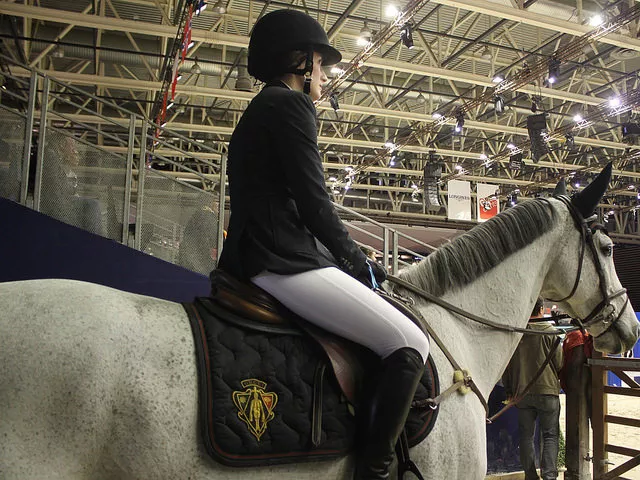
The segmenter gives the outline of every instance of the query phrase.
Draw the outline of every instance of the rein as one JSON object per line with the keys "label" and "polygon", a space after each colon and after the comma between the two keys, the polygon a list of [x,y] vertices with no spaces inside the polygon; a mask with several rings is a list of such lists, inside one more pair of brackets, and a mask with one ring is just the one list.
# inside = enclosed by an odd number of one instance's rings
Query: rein
{"label": "rein", "polygon": [[[557,337],[556,343],[542,366],[529,384],[524,388],[525,393],[539,377],[550,360],[555,347],[560,343],[560,335],[565,332],[556,329],[552,331],[541,331],[499,324],[466,311],[396,276],[388,275],[388,280],[436,304],[449,311],[456,313],[473,321],[492,328],[508,332],[538,335],[552,335]],[[456,381],[442,393],[433,399],[429,398],[421,401],[417,401],[412,404],[412,408],[423,408],[428,407],[435,410],[441,402],[450,395],[463,387],[468,387],[475,393],[485,410],[487,423],[490,423],[507,409],[511,407],[514,403],[508,405],[495,415],[490,418],[488,404],[471,376],[467,371],[462,369],[439,337],[416,308],[412,310],[424,328],[439,347],[455,370],[462,373],[462,378]],[[575,327],[571,331],[579,329]]]}

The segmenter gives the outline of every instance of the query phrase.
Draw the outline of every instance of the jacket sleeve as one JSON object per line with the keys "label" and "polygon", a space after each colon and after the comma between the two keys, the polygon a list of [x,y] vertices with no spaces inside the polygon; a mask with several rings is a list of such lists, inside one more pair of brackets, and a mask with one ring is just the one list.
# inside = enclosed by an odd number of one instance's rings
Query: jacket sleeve
{"label": "jacket sleeve", "polygon": [[326,189],[321,159],[318,149],[315,108],[309,96],[298,92],[289,91],[279,97],[278,102],[271,105],[271,114],[269,118],[269,126],[277,155],[280,160],[282,170],[287,186],[290,190],[296,203],[301,219],[309,230],[320,242],[326,246],[336,259],[340,268],[353,276],[357,276],[365,264],[366,257],[351,238],[342,222],[336,213]]}

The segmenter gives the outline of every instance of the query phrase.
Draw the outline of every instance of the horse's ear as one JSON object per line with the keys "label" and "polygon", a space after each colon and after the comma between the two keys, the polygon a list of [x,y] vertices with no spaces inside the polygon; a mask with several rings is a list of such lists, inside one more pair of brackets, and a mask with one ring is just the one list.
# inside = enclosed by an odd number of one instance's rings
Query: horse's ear
{"label": "horse's ear", "polygon": [[562,196],[567,196],[567,192],[566,183],[563,177],[558,183],[555,188],[553,192],[553,196],[555,197]]}
{"label": "horse's ear", "polygon": [[591,216],[607,189],[610,181],[612,170],[612,163],[610,162],[588,186],[578,194],[573,197],[572,202],[584,218]]}

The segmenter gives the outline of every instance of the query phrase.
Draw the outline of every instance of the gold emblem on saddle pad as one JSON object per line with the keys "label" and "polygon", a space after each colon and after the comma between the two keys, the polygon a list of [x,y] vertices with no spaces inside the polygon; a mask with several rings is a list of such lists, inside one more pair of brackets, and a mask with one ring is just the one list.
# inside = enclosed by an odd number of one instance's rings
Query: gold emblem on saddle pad
{"label": "gold emblem on saddle pad", "polygon": [[266,383],[256,379],[247,379],[240,382],[245,391],[234,391],[232,395],[233,401],[238,410],[238,417],[246,423],[251,433],[259,440],[266,430],[268,422],[275,417],[273,411],[278,401],[277,394],[272,392],[265,392]]}

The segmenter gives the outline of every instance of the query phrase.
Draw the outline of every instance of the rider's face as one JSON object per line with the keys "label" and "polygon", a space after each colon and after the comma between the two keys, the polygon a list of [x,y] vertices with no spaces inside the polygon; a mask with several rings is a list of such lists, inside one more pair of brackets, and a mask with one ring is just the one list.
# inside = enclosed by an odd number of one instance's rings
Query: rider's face
{"label": "rider's face", "polygon": [[322,93],[322,89],[324,85],[328,82],[328,78],[324,71],[322,67],[322,56],[318,53],[314,51],[313,68],[311,86],[310,95],[312,100],[316,101],[321,97]]}

